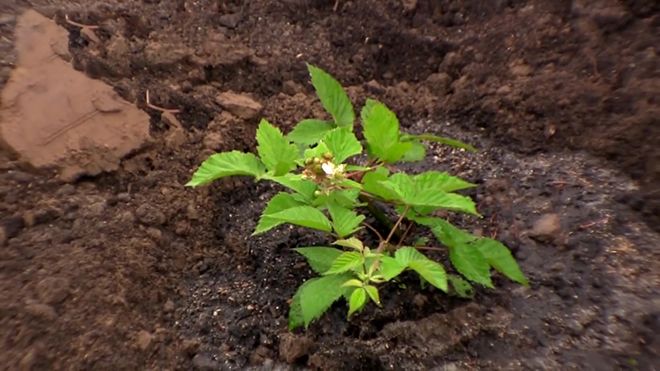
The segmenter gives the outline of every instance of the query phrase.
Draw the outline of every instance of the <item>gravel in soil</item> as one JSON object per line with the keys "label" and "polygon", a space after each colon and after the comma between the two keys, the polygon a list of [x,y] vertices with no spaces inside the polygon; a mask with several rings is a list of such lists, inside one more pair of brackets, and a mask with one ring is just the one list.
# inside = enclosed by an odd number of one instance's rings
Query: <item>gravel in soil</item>
{"label": "gravel in soil", "polygon": [[[150,368],[205,369],[284,368],[298,366],[327,369],[424,369],[438,366],[447,369],[653,369],[658,359],[658,221],[657,74],[657,3],[640,1],[492,1],[338,1],[290,1],[86,1],[35,0],[2,2],[0,9],[0,87],[14,67],[13,34],[17,13],[30,6],[67,28],[74,67],[111,85],[122,97],[149,113],[154,144],[127,157],[116,172],[63,184],[50,170],[33,171],[12,153],[0,152],[0,360],[7,369],[137,369]],[[471,193],[485,219],[451,218],[454,222],[477,233],[495,236],[511,247],[533,285],[523,289],[498,278],[496,290],[478,290],[474,301],[464,301],[417,288],[413,279],[405,287],[386,288],[383,308],[371,308],[347,323],[343,307],[337,306],[305,333],[286,332],[287,300],[310,271],[290,248],[318,241],[317,236],[294,228],[281,228],[265,237],[249,238],[260,210],[276,188],[235,178],[203,189],[184,189],[193,167],[215,150],[251,150],[258,117],[264,116],[287,131],[300,119],[323,115],[307,81],[304,61],[316,63],[336,75],[346,86],[356,105],[371,95],[399,112],[404,130],[456,136],[478,146],[480,153],[470,154],[434,146],[427,160],[406,170],[444,169],[480,184]],[[147,88],[155,105],[181,110],[174,115],[149,108],[144,100]],[[237,109],[226,97],[248,104]],[[98,28],[73,26],[67,19]]]}

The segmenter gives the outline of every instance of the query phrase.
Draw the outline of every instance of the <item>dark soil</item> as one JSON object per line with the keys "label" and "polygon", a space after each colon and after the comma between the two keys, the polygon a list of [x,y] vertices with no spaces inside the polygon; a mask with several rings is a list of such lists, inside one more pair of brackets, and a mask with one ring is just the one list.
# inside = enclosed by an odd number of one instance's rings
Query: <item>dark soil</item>
{"label": "dark soil", "polygon": [[[326,369],[525,369],[652,370],[657,368],[659,343],[660,150],[658,44],[659,5],[653,1],[379,1],[333,1],[311,0],[261,1],[137,1],[8,0],[0,3],[0,87],[13,68],[12,29],[20,9],[32,7],[68,28],[75,67],[112,85],[121,95],[151,113],[154,145],[124,160],[120,171],[64,185],[49,171],[33,171],[9,154],[0,152],[0,358],[3,369],[223,369],[308,367]],[[404,130],[442,134],[461,138],[482,149],[476,155],[434,146],[427,159],[409,170],[445,169],[479,184],[473,195],[485,219],[451,219],[465,228],[500,239],[511,247],[532,284],[528,289],[497,279],[497,290],[480,290],[473,301],[459,300],[410,284],[384,290],[384,308],[370,308],[347,323],[344,306],[338,305],[307,331],[290,334],[286,331],[287,300],[311,272],[291,248],[316,243],[319,236],[285,226],[265,236],[250,237],[262,206],[277,189],[245,179],[230,179],[200,190],[183,188],[193,169],[214,150],[253,150],[257,120],[244,121],[222,111],[214,97],[227,90],[250,94],[264,105],[263,116],[287,130],[299,120],[323,114],[309,85],[304,61],[320,65],[343,81],[357,105],[370,95],[386,103],[399,113]],[[182,110],[177,116],[186,133],[177,141],[172,121],[145,106],[144,90],[149,89],[155,104]],[[540,217],[551,213],[559,217],[559,228],[545,236],[534,235],[533,226]],[[93,39],[65,21],[65,15],[76,22],[99,26]]]}

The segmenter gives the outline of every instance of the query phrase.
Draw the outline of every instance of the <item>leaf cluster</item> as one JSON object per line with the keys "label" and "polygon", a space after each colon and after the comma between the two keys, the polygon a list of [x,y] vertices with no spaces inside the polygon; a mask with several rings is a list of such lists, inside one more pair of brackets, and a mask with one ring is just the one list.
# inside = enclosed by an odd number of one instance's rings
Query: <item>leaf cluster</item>
{"label": "leaf cluster", "polygon": [[[475,204],[470,197],[457,193],[476,185],[445,172],[431,171],[415,174],[396,171],[396,163],[422,160],[426,156],[426,142],[437,142],[474,152],[474,147],[457,140],[429,134],[415,135],[401,132],[398,118],[385,104],[369,98],[360,112],[362,139],[355,135],[356,114],[347,94],[336,80],[320,68],[308,65],[311,80],[322,105],[329,114],[328,119],[306,119],[299,122],[292,131],[286,134],[263,118],[256,132],[257,154],[234,151],[214,154],[201,164],[187,185],[200,186],[227,176],[252,176],[258,181],[270,181],[282,185],[287,190],[278,193],[268,201],[253,234],[265,233],[283,224],[291,224],[324,232],[332,236],[335,242],[330,246],[299,247],[294,250],[303,256],[319,276],[309,279],[299,287],[291,302],[289,317],[289,328],[305,327],[318,318],[334,303],[343,298],[348,302],[348,317],[364,308],[367,303],[381,304],[379,286],[397,279],[403,272],[410,271],[419,276],[420,280],[444,292],[470,298],[473,284],[493,288],[491,276],[493,270],[518,283],[527,285],[527,281],[507,247],[493,239],[475,236],[434,215],[441,210],[479,216]],[[443,264],[424,255],[420,250],[439,248],[407,245],[407,231],[412,224],[429,228],[440,245],[446,247],[455,274],[448,273]],[[367,210],[372,210],[375,202],[390,205],[397,215],[387,233],[381,233],[367,222]],[[377,246],[365,246],[360,237],[367,232],[374,233],[379,241]],[[392,240],[395,235],[400,236],[396,245]]]}

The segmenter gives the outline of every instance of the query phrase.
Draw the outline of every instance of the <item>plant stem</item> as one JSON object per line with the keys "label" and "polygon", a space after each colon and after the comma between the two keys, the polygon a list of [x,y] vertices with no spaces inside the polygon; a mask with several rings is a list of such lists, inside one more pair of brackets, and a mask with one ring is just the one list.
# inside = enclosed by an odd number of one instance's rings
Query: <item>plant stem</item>
{"label": "plant stem", "polygon": [[381,233],[376,229],[368,223],[364,222],[362,224],[376,234],[379,239],[379,241],[383,241],[384,239]]}
{"label": "plant stem", "polygon": [[448,251],[444,248],[433,247],[421,246],[414,246],[415,249],[423,250],[440,251]]}
{"label": "plant stem", "polygon": [[386,239],[380,243],[379,247],[378,248],[378,252],[382,252],[383,249],[389,244],[391,239],[394,235],[400,225],[406,214],[409,210],[409,206],[407,205],[406,205],[403,211],[390,231]]}

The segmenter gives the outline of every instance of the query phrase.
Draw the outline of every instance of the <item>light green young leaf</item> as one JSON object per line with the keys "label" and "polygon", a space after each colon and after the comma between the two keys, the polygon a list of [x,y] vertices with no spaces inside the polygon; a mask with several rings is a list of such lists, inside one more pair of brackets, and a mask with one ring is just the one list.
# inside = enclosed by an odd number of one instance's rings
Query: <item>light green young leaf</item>
{"label": "light green young leaf", "polygon": [[447,275],[443,267],[439,264],[427,258],[425,259],[413,260],[408,264],[409,268],[413,270],[417,273],[432,285],[446,293],[448,290]]}
{"label": "light green young leaf", "polygon": [[421,173],[414,176],[414,183],[421,189],[427,189],[442,192],[452,192],[464,189],[476,187],[477,186],[458,177],[452,176],[445,172],[431,171],[426,171],[428,172]]}
{"label": "light green young leaf", "polygon": [[304,180],[300,174],[294,174],[289,173],[279,176],[264,175],[263,179],[271,180],[288,188],[293,190],[299,194],[305,199],[306,203],[311,203],[314,198],[314,193],[318,187],[313,181],[305,179]]}
{"label": "light green young leaf", "polygon": [[286,223],[280,219],[276,219],[270,218],[270,215],[278,213],[284,210],[304,205],[300,201],[295,198],[292,194],[281,192],[273,197],[268,203],[261,216],[258,224],[253,233],[255,235],[263,233],[284,223]]}
{"label": "light green young leaf", "polygon": [[334,157],[332,161],[336,164],[343,163],[347,158],[362,153],[362,147],[360,143],[349,127],[340,127],[328,132],[322,139]]}
{"label": "light green young leaf", "polygon": [[375,286],[371,285],[368,285],[364,287],[364,288],[366,292],[373,302],[380,306],[381,304],[378,290]]}
{"label": "light green young leaf", "polygon": [[397,259],[388,256],[384,256],[380,258],[380,267],[378,273],[380,274],[388,281],[396,277],[402,273],[407,267],[407,263],[405,264],[400,263]]}
{"label": "light green young leaf", "polygon": [[381,182],[387,180],[389,175],[389,171],[384,167],[380,167],[372,171],[368,172],[363,175],[362,182],[364,191],[379,197],[385,200],[395,200],[399,198],[397,193],[381,185]]}
{"label": "light green young leaf", "polygon": [[426,148],[422,143],[412,140],[414,141],[406,141],[412,144],[409,150],[405,152],[403,157],[400,161],[409,162],[416,162],[421,161],[425,158],[426,154]]}
{"label": "light green young leaf", "polygon": [[346,272],[352,270],[356,268],[364,263],[364,258],[361,253],[350,251],[348,252],[344,252],[333,261],[329,270],[324,273],[324,275],[332,275]]}
{"label": "light green young leaf", "polygon": [[368,99],[361,112],[362,122],[364,128],[363,133],[368,144],[369,153],[373,156],[387,163],[393,163],[403,158],[404,154],[411,149],[412,145],[410,142],[400,142],[399,123],[398,119],[394,113],[383,104],[372,99]]}
{"label": "light green young leaf", "polygon": [[429,134],[413,135],[407,134],[402,137],[407,138],[414,138],[420,140],[434,142],[442,144],[461,149],[464,149],[470,152],[477,152],[477,149],[471,145],[456,139]]}
{"label": "light green young leaf", "polygon": [[449,256],[453,266],[466,278],[471,281],[478,283],[491,289],[493,286],[490,275],[490,266],[488,262],[477,248],[472,245],[459,245],[457,246],[450,246],[449,251]]}
{"label": "light green young leaf", "polygon": [[257,130],[256,137],[258,145],[257,150],[262,161],[270,172],[275,176],[284,174],[290,171],[296,167],[296,161],[299,157],[299,153],[297,147],[284,137],[281,131],[263,118]]}
{"label": "light green young leaf", "polygon": [[472,286],[469,282],[465,280],[461,277],[457,275],[449,274],[448,278],[453,288],[455,293],[458,297],[465,298],[472,298],[474,295],[474,290]]}
{"label": "light green young leaf", "polygon": [[349,303],[349,308],[348,317],[350,318],[352,314],[361,310],[365,306],[367,297],[367,291],[363,288],[356,288],[351,295]]}
{"label": "light green young leaf", "polygon": [[305,257],[312,270],[318,274],[322,274],[329,270],[335,259],[341,255],[343,251],[335,248],[318,246],[319,247],[305,247],[295,248],[294,250]]}
{"label": "light green young leaf", "polygon": [[287,136],[288,140],[303,145],[311,145],[317,143],[330,131],[335,127],[332,122],[314,119],[307,119],[298,123],[294,128]]}
{"label": "light green young leaf", "polygon": [[305,160],[316,157],[320,158],[324,156],[326,153],[330,152],[326,144],[322,141],[320,141],[317,145],[311,148],[306,149],[303,156]]}
{"label": "light green young leaf", "polygon": [[312,83],[323,106],[327,112],[331,114],[336,125],[341,127],[345,126],[352,127],[355,119],[355,114],[351,103],[346,93],[338,81],[334,79],[331,75],[321,69],[308,63],[308,69],[311,77]]}
{"label": "light green young leaf", "polygon": [[523,285],[527,286],[529,285],[528,281],[520,269],[516,261],[507,247],[498,241],[488,238],[482,238],[472,243],[473,246],[477,248],[492,267],[499,272],[508,278]]}
{"label": "light green young leaf", "polygon": [[244,175],[259,178],[265,174],[266,169],[259,159],[253,153],[245,153],[237,151],[219,153],[212,155],[206,160],[200,166],[193,175],[192,179],[185,185],[193,187],[204,185],[210,183],[214,180],[229,176]]}
{"label": "light green young leaf", "polygon": [[354,237],[350,237],[352,238],[345,239],[341,239],[334,242],[333,244],[340,246],[347,247],[353,249],[357,251],[363,251],[364,247],[363,242],[358,239]]}
{"label": "light green young leaf", "polygon": [[423,260],[428,258],[416,249],[412,247],[403,247],[395,251],[395,260],[401,265],[405,267],[409,266],[410,262],[418,260]]}
{"label": "light green young leaf", "polygon": [[[348,274],[338,274],[319,277],[308,280],[304,284],[300,286],[294,297],[293,304],[298,296],[300,305],[300,311],[302,315],[302,323],[307,327],[313,320],[318,318],[336,301],[340,298],[345,290],[341,285],[347,280],[352,277]],[[301,320],[298,320],[293,323],[299,323]],[[289,323],[293,322],[290,319]]]}
{"label": "light green young leaf", "polygon": [[341,206],[334,202],[328,203],[328,210],[331,216],[333,227],[338,236],[342,238],[351,235],[360,228],[360,225],[365,218],[365,215],[359,215],[354,211]]}
{"label": "light green young leaf", "polygon": [[361,287],[363,286],[363,282],[357,279],[351,279],[342,284],[343,287]]}

